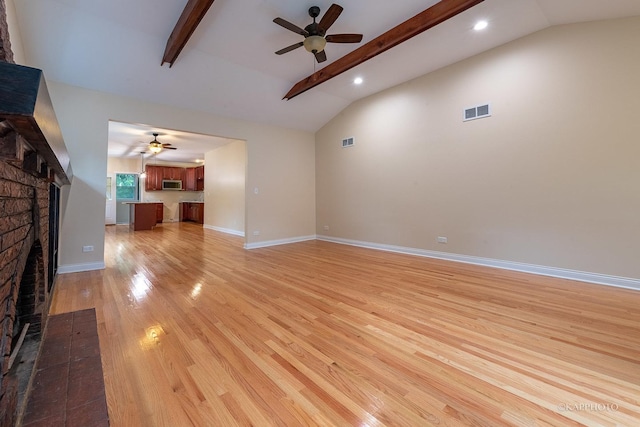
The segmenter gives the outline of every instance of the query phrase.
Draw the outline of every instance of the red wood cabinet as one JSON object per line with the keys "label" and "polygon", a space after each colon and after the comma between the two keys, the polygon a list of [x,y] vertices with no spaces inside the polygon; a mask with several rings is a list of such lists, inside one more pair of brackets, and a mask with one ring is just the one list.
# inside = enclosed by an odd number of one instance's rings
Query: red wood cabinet
{"label": "red wood cabinet", "polygon": [[138,231],[139,230],[151,230],[156,224],[157,212],[156,203],[132,203],[129,205],[130,209],[130,230]]}
{"label": "red wood cabinet", "polygon": [[194,221],[199,222],[197,223],[203,224],[204,222],[204,204],[202,203],[198,203],[194,205],[197,205],[194,211]]}
{"label": "red wood cabinet", "polygon": [[186,168],[185,173],[185,179],[183,188],[187,191],[196,191],[196,172],[195,168]]}
{"label": "red wood cabinet", "polygon": [[162,190],[163,171],[164,167],[155,165],[146,165],[145,170],[147,175],[145,179],[145,191],[157,191]]}
{"label": "red wood cabinet", "polygon": [[198,191],[204,191],[204,166],[199,166],[195,168],[195,190]]}
{"label": "red wood cabinet", "polygon": [[180,167],[168,166],[164,166],[163,169],[163,179],[170,180],[179,180],[184,181],[184,178],[185,168]]}
{"label": "red wood cabinet", "polygon": [[171,166],[146,165],[145,170],[147,174],[145,182],[145,191],[158,191],[162,190],[162,180],[179,180],[183,182],[183,189],[187,191],[204,191],[204,166],[192,168],[187,168]]}
{"label": "red wood cabinet", "polygon": [[204,224],[204,204],[200,203],[182,202],[180,210],[180,221],[192,221],[200,224]]}
{"label": "red wood cabinet", "polygon": [[187,217],[189,216],[188,211],[188,206],[189,204],[184,202],[180,202],[182,203],[179,203],[179,220],[180,222],[187,221]]}
{"label": "red wood cabinet", "polygon": [[163,203],[157,203],[156,206],[156,221],[157,223],[161,223],[163,222],[163,218],[164,212],[163,213],[164,207]]}
{"label": "red wood cabinet", "polygon": [[204,166],[200,166],[193,168],[185,168],[185,174],[184,189],[188,191],[204,191]]}

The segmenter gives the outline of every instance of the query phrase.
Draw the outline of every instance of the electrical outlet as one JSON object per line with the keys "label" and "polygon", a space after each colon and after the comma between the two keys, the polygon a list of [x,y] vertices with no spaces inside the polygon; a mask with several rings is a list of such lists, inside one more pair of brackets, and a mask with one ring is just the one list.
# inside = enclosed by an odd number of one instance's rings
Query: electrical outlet
{"label": "electrical outlet", "polygon": [[94,246],[93,246],[87,245],[89,246],[83,246],[82,248],[82,252],[93,252],[94,250]]}
{"label": "electrical outlet", "polygon": [[323,231],[329,231],[329,227],[328,225],[324,225],[323,229],[325,230]]}
{"label": "electrical outlet", "polygon": [[254,236],[258,236],[260,235],[260,231],[256,231],[258,230],[254,231],[253,230],[253,234]]}
{"label": "electrical outlet", "polygon": [[448,241],[447,237],[437,237],[437,241],[438,243],[442,243],[444,244],[448,243]]}

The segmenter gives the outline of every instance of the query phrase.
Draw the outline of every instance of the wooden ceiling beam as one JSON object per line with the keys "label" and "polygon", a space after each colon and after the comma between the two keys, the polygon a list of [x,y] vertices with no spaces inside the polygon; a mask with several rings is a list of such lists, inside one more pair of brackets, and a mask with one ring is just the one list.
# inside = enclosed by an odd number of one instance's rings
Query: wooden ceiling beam
{"label": "wooden ceiling beam", "polygon": [[283,98],[288,100],[336,76],[390,49],[478,4],[485,0],[442,0],[431,7],[365,44],[294,85]]}
{"label": "wooden ceiling beam", "polygon": [[161,65],[165,63],[169,63],[171,67],[184,47],[204,16],[215,0],[188,0],[188,1],[167,42]]}

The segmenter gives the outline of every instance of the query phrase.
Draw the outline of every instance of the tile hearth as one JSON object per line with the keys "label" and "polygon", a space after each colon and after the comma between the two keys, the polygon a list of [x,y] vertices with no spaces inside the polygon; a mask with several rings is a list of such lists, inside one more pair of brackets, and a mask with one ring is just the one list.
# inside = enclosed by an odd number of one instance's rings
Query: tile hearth
{"label": "tile hearth", "polygon": [[102,367],[101,362],[95,310],[90,309],[50,316],[45,334],[40,357],[37,363],[37,371],[35,375],[22,422],[22,427],[49,426],[109,426]]}

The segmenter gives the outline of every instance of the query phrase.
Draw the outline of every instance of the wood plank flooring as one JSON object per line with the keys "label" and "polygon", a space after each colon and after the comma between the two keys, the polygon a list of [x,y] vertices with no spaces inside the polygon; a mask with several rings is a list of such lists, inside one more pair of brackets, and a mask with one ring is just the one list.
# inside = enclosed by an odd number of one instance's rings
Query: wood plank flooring
{"label": "wood plank flooring", "polygon": [[242,248],[243,239],[215,232],[190,223],[163,224],[150,231],[129,232],[127,226],[106,227],[106,270],[59,275],[50,313],[54,314],[96,307],[110,426],[456,426],[465,425],[488,426],[640,426],[640,292],[315,241],[247,251]]}

